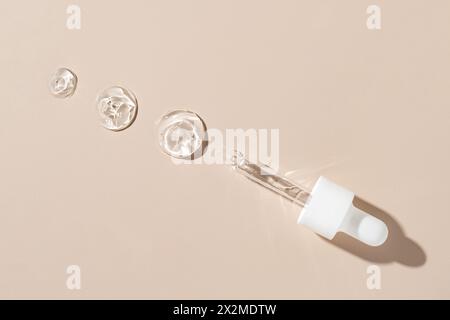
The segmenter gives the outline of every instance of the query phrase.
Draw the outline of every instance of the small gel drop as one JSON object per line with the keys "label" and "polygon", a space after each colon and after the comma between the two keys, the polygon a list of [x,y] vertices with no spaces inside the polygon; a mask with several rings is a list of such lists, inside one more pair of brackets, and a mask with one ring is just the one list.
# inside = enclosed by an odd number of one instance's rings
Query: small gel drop
{"label": "small gel drop", "polygon": [[77,83],[77,76],[70,70],[66,68],[59,68],[52,76],[49,85],[50,92],[56,97],[61,98],[65,98],[69,97],[73,95],[76,89]]}

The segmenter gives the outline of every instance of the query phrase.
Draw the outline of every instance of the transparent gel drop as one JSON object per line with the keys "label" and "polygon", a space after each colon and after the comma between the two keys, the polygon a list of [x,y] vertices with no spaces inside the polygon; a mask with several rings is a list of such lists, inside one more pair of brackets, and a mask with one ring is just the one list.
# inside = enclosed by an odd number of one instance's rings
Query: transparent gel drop
{"label": "transparent gel drop", "polygon": [[77,83],[77,76],[70,70],[66,68],[60,68],[51,77],[49,85],[50,91],[54,96],[61,98],[65,98],[69,97],[73,95],[76,89]]}
{"label": "transparent gel drop", "polygon": [[164,115],[159,123],[158,129],[159,141],[162,150],[167,154],[173,157],[181,159],[194,159],[202,155],[204,146],[207,142],[206,127],[202,119],[194,112],[182,110],[176,110]]}
{"label": "transparent gel drop", "polygon": [[138,107],[138,103],[136,98],[133,93],[128,90],[118,86],[114,86],[107,89],[100,93],[97,98],[97,108],[99,113],[102,126],[107,129],[114,131],[120,131],[129,127],[134,121],[137,115]]}

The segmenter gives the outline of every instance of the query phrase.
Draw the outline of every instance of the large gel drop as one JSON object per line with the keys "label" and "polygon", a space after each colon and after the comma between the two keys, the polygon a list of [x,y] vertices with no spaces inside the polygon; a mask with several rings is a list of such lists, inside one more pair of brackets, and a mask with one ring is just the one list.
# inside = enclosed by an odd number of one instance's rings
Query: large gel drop
{"label": "large gel drop", "polygon": [[202,119],[194,112],[182,110],[175,110],[163,116],[159,123],[158,128],[159,142],[160,146],[165,153],[173,157],[180,159],[193,159],[198,156],[202,155],[204,144],[207,140],[206,135],[206,127]]}

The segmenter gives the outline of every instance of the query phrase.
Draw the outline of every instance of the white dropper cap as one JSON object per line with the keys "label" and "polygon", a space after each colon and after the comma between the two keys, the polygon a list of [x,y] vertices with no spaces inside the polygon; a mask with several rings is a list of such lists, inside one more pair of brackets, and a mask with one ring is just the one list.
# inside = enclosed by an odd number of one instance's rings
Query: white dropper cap
{"label": "white dropper cap", "polygon": [[378,246],[384,243],[388,235],[388,228],[384,222],[353,206],[354,193],[344,188],[337,185],[323,177],[320,177],[314,187],[308,200],[308,202],[302,210],[297,222],[306,226],[322,236],[330,240],[340,231],[345,233],[371,246]]}

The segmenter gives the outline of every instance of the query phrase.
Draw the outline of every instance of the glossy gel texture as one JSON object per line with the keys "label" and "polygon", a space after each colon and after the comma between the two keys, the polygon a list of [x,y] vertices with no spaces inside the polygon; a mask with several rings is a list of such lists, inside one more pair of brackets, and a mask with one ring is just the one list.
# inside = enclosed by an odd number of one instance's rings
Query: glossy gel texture
{"label": "glossy gel texture", "polygon": [[204,144],[207,140],[206,135],[206,127],[202,119],[194,112],[183,110],[176,110],[164,115],[159,123],[158,130],[159,140],[160,146],[165,153],[173,157],[180,159],[194,159],[202,155]]}
{"label": "glossy gel texture", "polygon": [[69,97],[73,95],[76,89],[77,85],[77,76],[70,70],[66,68],[60,68],[53,74],[50,80],[49,85],[50,92],[56,97],[61,98],[65,98]]}
{"label": "glossy gel texture", "polygon": [[138,103],[134,94],[130,91],[121,87],[115,86],[107,89],[100,93],[97,98],[97,108],[99,113],[102,126],[107,129],[114,131],[120,131],[129,127],[134,121],[137,115],[138,109]]}

